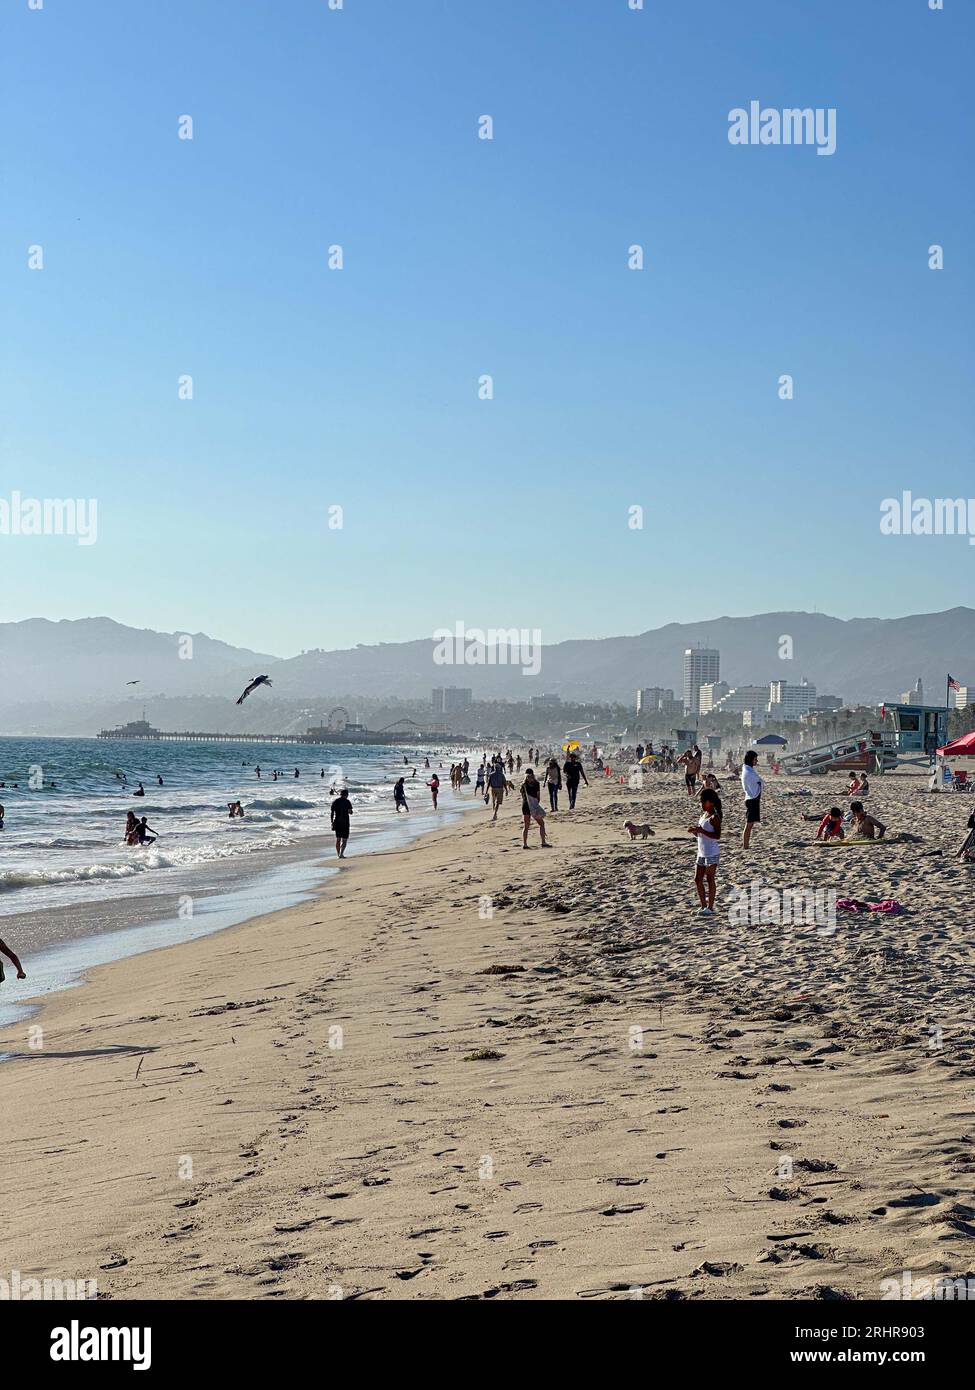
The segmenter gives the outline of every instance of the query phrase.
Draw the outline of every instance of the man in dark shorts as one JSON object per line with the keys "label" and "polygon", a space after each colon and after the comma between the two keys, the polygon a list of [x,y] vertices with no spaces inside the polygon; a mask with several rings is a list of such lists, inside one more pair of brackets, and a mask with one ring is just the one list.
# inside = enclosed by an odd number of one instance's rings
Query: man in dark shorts
{"label": "man in dark shorts", "polygon": [[689,797],[693,797],[696,793],[696,781],[702,765],[702,754],[700,749],[696,744],[679,757],[678,762],[685,764],[685,783]]}
{"label": "man in dark shorts", "polygon": [[582,764],[575,753],[571,753],[563,766],[563,774],[568,796],[568,804],[570,810],[574,808],[581,778],[589,786]]}
{"label": "man in dark shorts", "polygon": [[336,851],[339,858],[345,857],[345,851],[350,833],[350,818],[353,813],[353,809],[347,789],[343,788],[336,799],[331,804],[330,812],[331,826],[336,838]]}
{"label": "man in dark shorts", "polygon": [[753,749],[745,753],[742,767],[741,780],[745,796],[746,823],[743,831],[742,848],[748,849],[753,825],[761,822],[760,808],[763,780],[756,770],[755,765],[759,756]]}

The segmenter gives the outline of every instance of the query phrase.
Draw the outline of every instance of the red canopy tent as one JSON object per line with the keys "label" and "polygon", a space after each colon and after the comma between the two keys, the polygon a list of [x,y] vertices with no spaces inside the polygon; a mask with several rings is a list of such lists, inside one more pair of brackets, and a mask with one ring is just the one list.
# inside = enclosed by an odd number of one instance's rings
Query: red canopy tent
{"label": "red canopy tent", "polygon": [[975,757],[975,730],[956,739],[937,750],[939,755],[950,757]]}

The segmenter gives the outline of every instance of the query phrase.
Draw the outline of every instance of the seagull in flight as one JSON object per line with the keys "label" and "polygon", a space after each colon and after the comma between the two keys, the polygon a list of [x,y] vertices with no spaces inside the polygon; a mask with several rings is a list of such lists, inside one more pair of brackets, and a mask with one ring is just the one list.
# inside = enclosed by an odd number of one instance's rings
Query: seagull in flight
{"label": "seagull in flight", "polygon": [[134,685],[142,682],[139,680],[131,680],[124,683],[127,685]]}
{"label": "seagull in flight", "polygon": [[260,685],[265,685],[270,686],[273,684],[267,674],[256,676],[246,687],[236,702],[238,705],[242,704],[249,694]]}

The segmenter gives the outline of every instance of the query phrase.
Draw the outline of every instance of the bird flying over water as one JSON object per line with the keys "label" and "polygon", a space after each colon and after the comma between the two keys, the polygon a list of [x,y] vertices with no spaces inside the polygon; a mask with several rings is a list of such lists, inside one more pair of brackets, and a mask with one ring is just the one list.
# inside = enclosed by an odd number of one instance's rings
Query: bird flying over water
{"label": "bird flying over water", "polygon": [[249,694],[260,685],[272,686],[272,682],[268,676],[265,674],[256,676],[246,687],[236,702],[238,705],[242,704]]}
{"label": "bird flying over water", "polygon": [[126,685],[134,685],[142,682],[139,680],[131,680],[126,682]]}

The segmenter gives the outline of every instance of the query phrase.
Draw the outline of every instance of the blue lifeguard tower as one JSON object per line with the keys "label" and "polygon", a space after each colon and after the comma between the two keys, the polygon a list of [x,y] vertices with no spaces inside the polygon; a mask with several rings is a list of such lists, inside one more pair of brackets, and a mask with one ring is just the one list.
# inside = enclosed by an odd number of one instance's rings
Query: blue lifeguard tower
{"label": "blue lifeguard tower", "polygon": [[940,747],[947,742],[948,712],[946,707],[909,703],[885,704],[883,731],[885,745],[892,745],[896,751],[898,763],[926,763]]}

